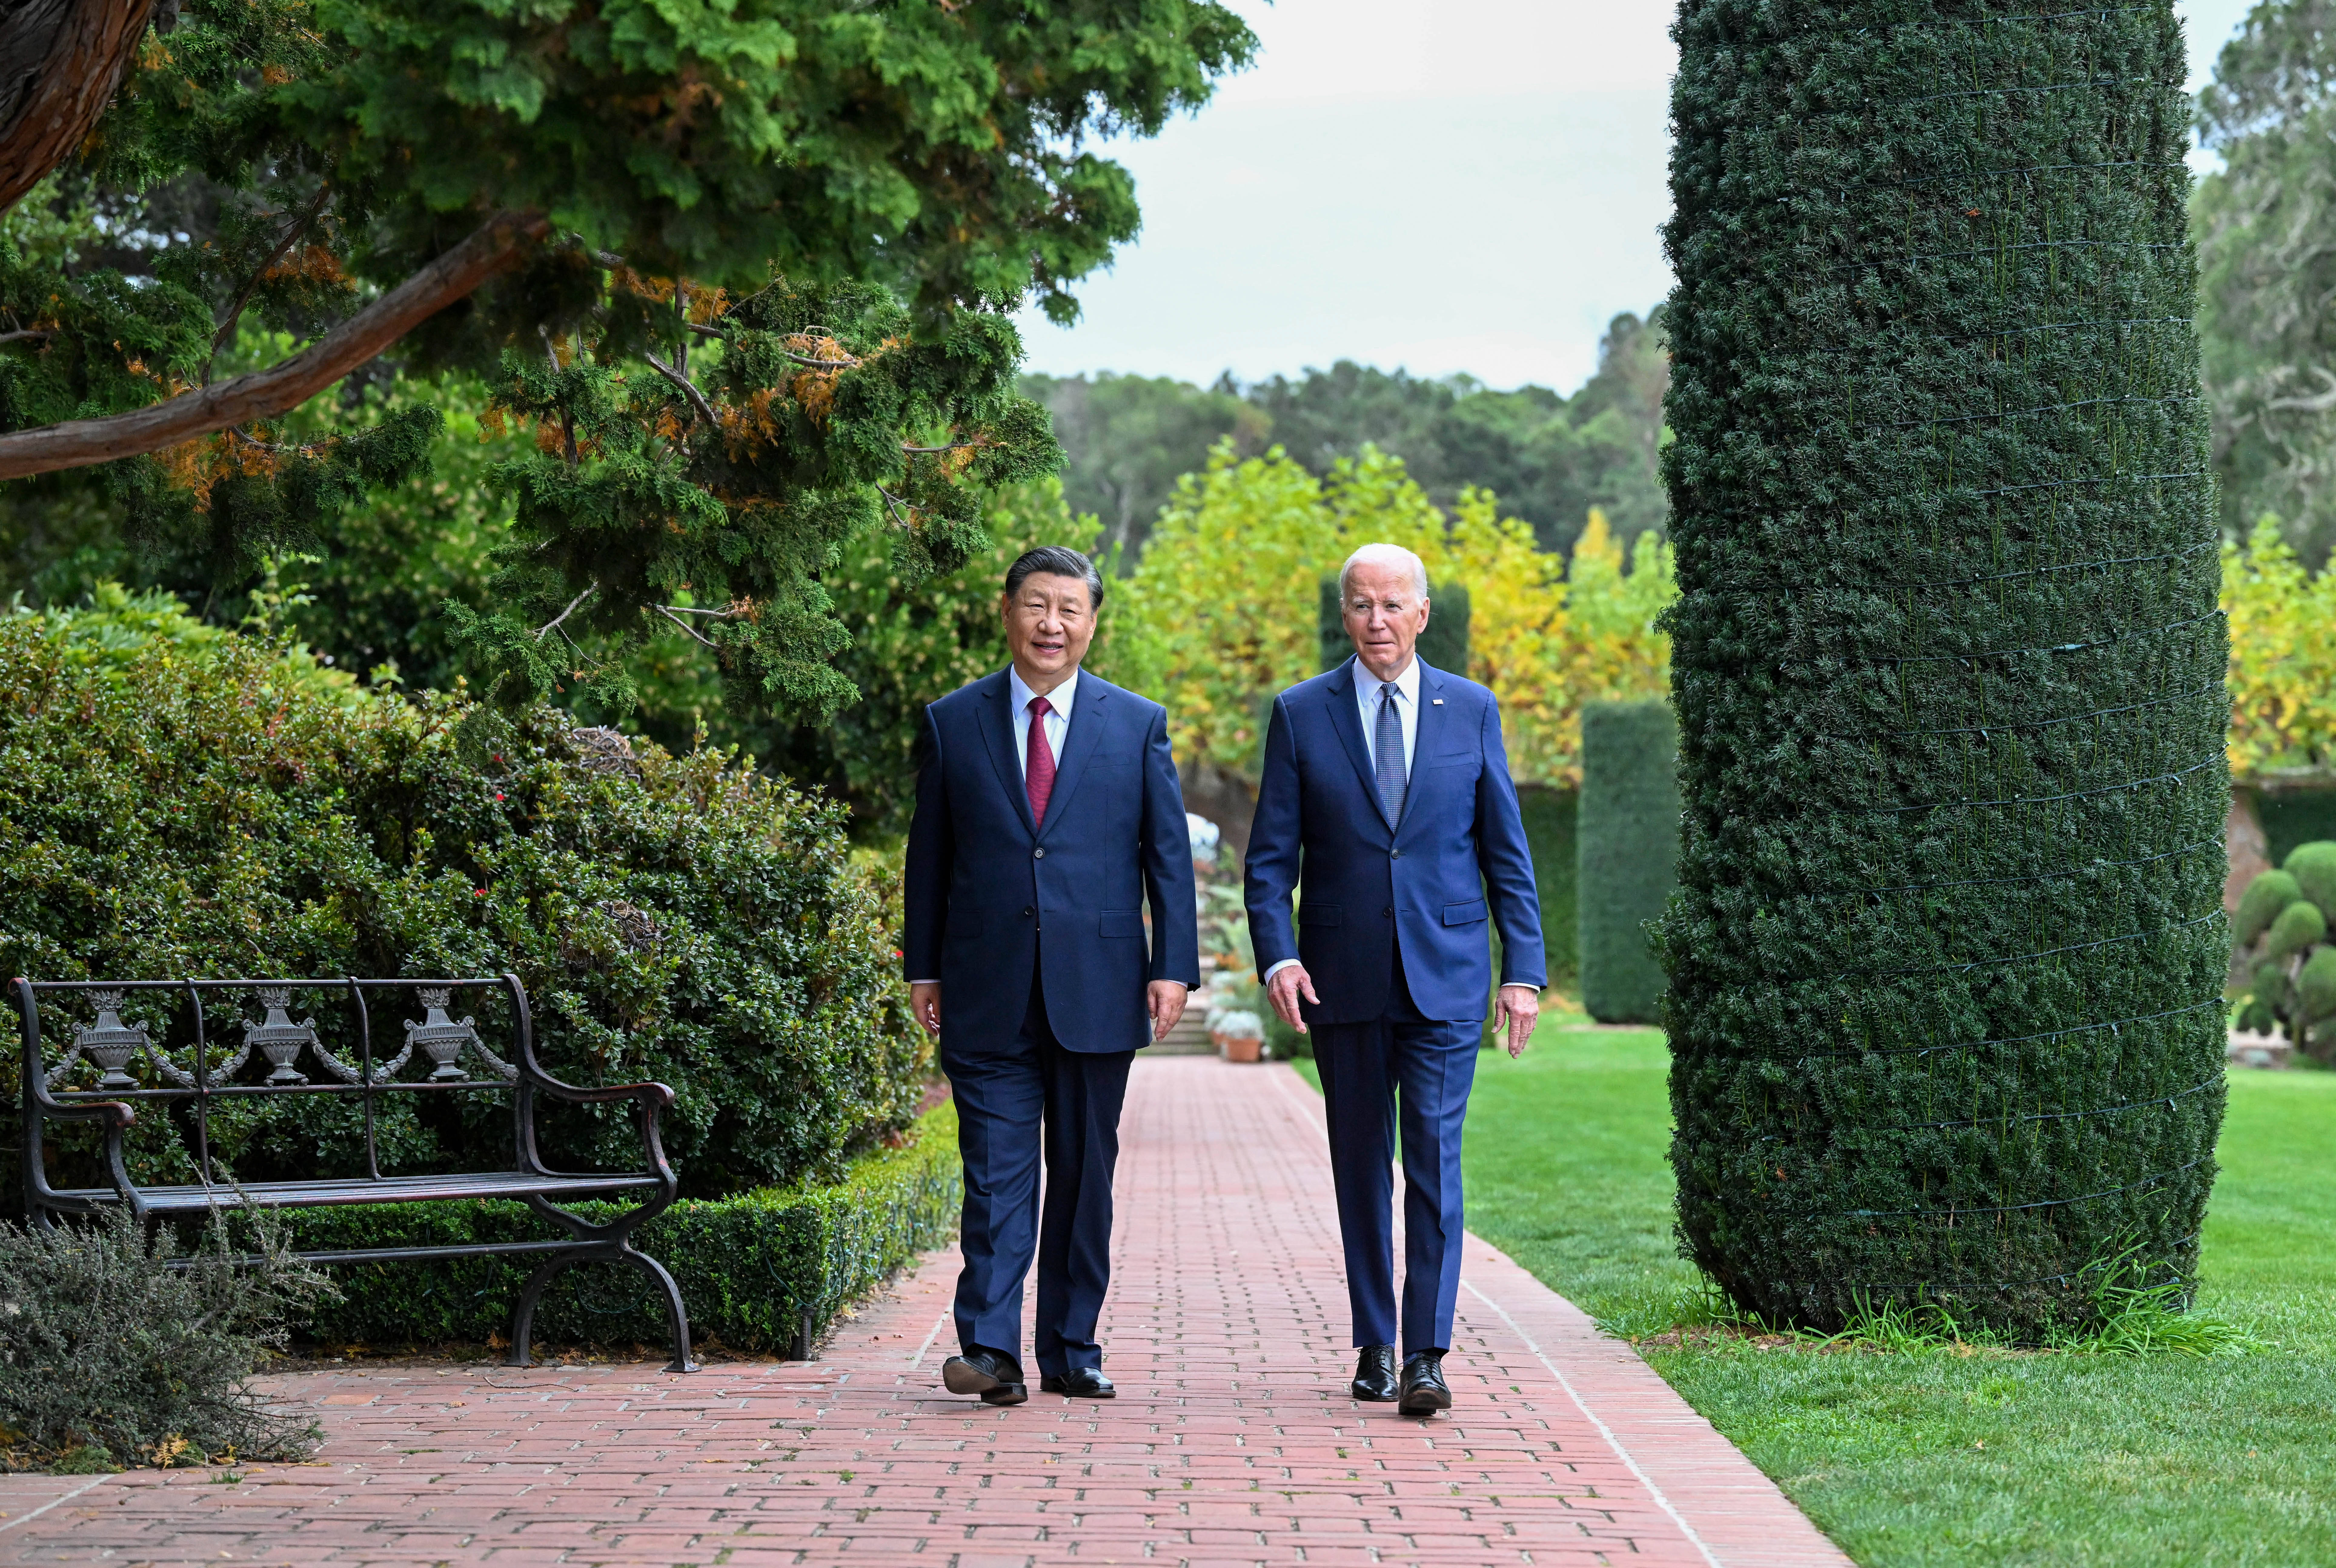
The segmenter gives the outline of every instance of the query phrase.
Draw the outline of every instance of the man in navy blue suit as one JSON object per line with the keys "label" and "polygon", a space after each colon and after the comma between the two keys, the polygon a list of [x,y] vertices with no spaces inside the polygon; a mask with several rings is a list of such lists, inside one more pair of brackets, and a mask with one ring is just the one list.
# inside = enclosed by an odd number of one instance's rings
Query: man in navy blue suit
{"label": "man in navy blue suit", "polygon": [[[1358,1363],[1351,1391],[1358,1399],[1398,1400],[1405,1413],[1426,1416],[1451,1405],[1440,1362],[1450,1345],[1464,1233],[1460,1140],[1492,979],[1487,930],[1496,926],[1503,940],[1499,1017],[1514,1057],[1534,1029],[1546,971],[1533,872],[1493,695],[1484,687],[1420,663],[1414,647],[1430,615],[1425,567],[1411,550],[1377,543],[1356,551],[1338,579],[1344,625],[1358,651],[1345,665],[1282,693],[1272,711],[1246,866],[1246,899],[1254,951],[1276,1013],[1313,1041],[1325,1102]],[[1397,1376],[1390,1167],[1398,1100],[1406,1237]]]}
{"label": "man in navy blue suit", "polygon": [[[1034,1348],[1044,1391],[1084,1398],[1114,1398],[1095,1332],[1106,1287],[1118,1121],[1134,1053],[1174,1026],[1199,979],[1195,889],[1184,809],[1161,706],[1081,671],[1105,589],[1095,567],[1077,550],[1050,546],[1027,551],[1008,569],[1001,607],[1011,666],[930,704],[905,868],[905,969],[917,1019],[935,1036],[959,1111],[965,1186],[955,1320],[962,1350],[943,1368],[949,1390],[1007,1406],[1027,1398],[1020,1350],[1024,1281],[1036,1254],[1038,1276]],[[1038,1211],[1041,1150],[1046,1170],[1043,1219]]]}

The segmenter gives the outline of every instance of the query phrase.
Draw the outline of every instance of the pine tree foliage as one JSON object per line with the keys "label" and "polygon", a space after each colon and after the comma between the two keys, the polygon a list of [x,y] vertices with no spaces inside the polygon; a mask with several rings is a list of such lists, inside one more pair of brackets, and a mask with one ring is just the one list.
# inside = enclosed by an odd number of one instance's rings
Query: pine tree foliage
{"label": "pine tree foliage", "polygon": [[1069,288],[1137,229],[1132,179],[1090,145],[1108,134],[1153,134],[1251,55],[1248,29],[1212,0],[1023,0],[1015,5],[768,0],[693,7],[636,0],[513,5],[496,0],[192,0],[167,8],[68,179],[129,253],[86,259],[0,239],[0,474],[110,461],[114,489],[149,535],[209,534],[222,562],[297,546],[335,507],[417,472],[439,427],[431,410],[287,443],[265,412],[148,445],[157,413],[221,406],[235,387],[287,385],[302,356],[233,379],[254,342],[289,334],[316,365],[395,347],[405,375],[458,368],[495,379],[505,416],[530,423],[542,457],[500,470],[521,533],[492,607],[463,628],[515,696],[581,679],[620,705],[630,688],[620,658],[588,665],[567,635],[578,620],[624,642],[680,620],[717,650],[732,699],[820,715],[850,695],[823,662],[843,638],[814,580],[851,529],[881,523],[902,532],[904,570],[950,565],[983,541],[974,492],[1049,469],[1057,458],[1043,410],[1016,395],[1013,310],[1033,298],[1058,321],[1076,314]]}
{"label": "pine tree foliage", "polygon": [[2131,1246],[2156,1281],[2192,1272],[2223,1103],[2224,633],[2193,313],[2183,41],[2166,0],[2073,8],[2010,0],[1687,0],[1675,102],[1670,485],[1680,598],[1669,618],[1682,746],[1682,891],[1663,923],[1682,1249],[1742,1306],[1780,1318],[1837,1327],[1857,1302],[1950,1301],[1958,1316],[2029,1336],[2084,1315],[2084,1271]]}

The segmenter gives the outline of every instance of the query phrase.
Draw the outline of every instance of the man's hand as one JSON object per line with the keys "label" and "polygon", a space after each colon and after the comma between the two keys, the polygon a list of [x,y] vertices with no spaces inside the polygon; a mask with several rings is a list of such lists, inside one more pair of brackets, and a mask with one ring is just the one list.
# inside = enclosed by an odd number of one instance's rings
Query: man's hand
{"label": "man's hand", "polygon": [[1303,965],[1292,963],[1278,970],[1268,983],[1267,990],[1269,1001],[1280,1018],[1302,1036],[1310,1032],[1299,1010],[1299,1000],[1301,995],[1306,1002],[1319,1006],[1319,998]]}
{"label": "man's hand", "polygon": [[937,982],[915,982],[910,985],[911,1011],[914,1018],[929,1034],[937,1037],[939,1031],[940,985]]}
{"label": "man's hand", "polygon": [[1189,991],[1182,983],[1171,980],[1154,980],[1147,984],[1147,1007],[1153,1021],[1155,1043],[1164,1038],[1181,1018],[1187,1005]]}
{"label": "man's hand", "polygon": [[1536,1027],[1541,1007],[1538,989],[1524,985],[1504,985],[1499,989],[1495,1027],[1505,1025],[1507,1048],[1513,1059],[1520,1057]]}

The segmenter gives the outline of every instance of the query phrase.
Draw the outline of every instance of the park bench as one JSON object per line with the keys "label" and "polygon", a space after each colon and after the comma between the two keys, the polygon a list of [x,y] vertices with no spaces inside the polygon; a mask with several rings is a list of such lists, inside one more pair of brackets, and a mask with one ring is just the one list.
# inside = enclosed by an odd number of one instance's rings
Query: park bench
{"label": "park bench", "polygon": [[[527,1366],[532,1320],[544,1289],[560,1270],[589,1261],[618,1261],[646,1272],[664,1293],[675,1354],[669,1371],[694,1371],[685,1306],[671,1274],[630,1243],[635,1231],[674,1202],[678,1181],[662,1152],[657,1118],[675,1096],[661,1083],[582,1088],[550,1076],[536,1060],[528,997],[516,979],[104,980],[11,982],[24,1027],[24,1179],[30,1222],[44,1228],[122,1205],[150,1224],[248,1207],[296,1208],[469,1199],[519,1199],[567,1235],[541,1241],[304,1251],[298,1256],[326,1263],[545,1253],[524,1286],[511,1320],[509,1365]],[[259,1098],[312,1105],[350,1096],[362,1100],[365,1172],[360,1176],[238,1183],[215,1165],[209,1143],[212,1107],[222,1102]],[[388,1096],[507,1092],[512,1108],[511,1163],[501,1170],[419,1175],[384,1174],[376,1138],[377,1107]],[[647,1169],[616,1174],[549,1170],[537,1149],[537,1111],[546,1100],[579,1105],[632,1102]],[[158,1109],[183,1143],[196,1182],[165,1186],[134,1182],[124,1160],[124,1135],[145,1104]],[[50,1124],[95,1124],[102,1186],[52,1187],[43,1137]],[[456,996],[468,992],[507,1002],[509,1060],[490,1048],[472,1016],[453,1017]],[[375,1002],[423,1016],[404,1019],[402,1047],[384,1061],[375,1050],[373,1019]],[[560,1205],[586,1198],[638,1201],[606,1222],[589,1221]],[[331,1020],[291,1018],[297,993]]]}

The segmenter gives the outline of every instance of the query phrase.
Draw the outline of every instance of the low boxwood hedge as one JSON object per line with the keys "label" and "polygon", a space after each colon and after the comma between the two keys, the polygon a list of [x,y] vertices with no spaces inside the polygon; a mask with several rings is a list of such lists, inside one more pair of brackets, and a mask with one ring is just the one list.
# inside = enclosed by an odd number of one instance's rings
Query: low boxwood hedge
{"label": "low boxwood hedge", "polygon": [[[741,1351],[796,1353],[807,1312],[813,1342],[852,1305],[920,1252],[943,1243],[955,1232],[962,1190],[954,1105],[946,1104],[919,1119],[903,1146],[879,1150],[854,1162],[842,1182],[758,1190],[730,1198],[681,1201],[637,1232],[637,1246],[668,1267],[680,1285],[696,1343]],[[399,1348],[416,1345],[501,1343],[523,1281],[540,1259],[521,1256],[330,1265],[343,1299],[315,1310],[298,1329],[302,1338],[325,1344]],[[287,1240],[302,1251],[521,1241],[554,1233],[518,1202],[464,1201],[294,1212]],[[565,1271],[546,1293],[536,1319],[536,1344],[662,1347],[667,1337],[662,1301],[638,1270],[594,1263]],[[577,1212],[598,1217],[615,1212],[615,1204],[579,1204]]]}

